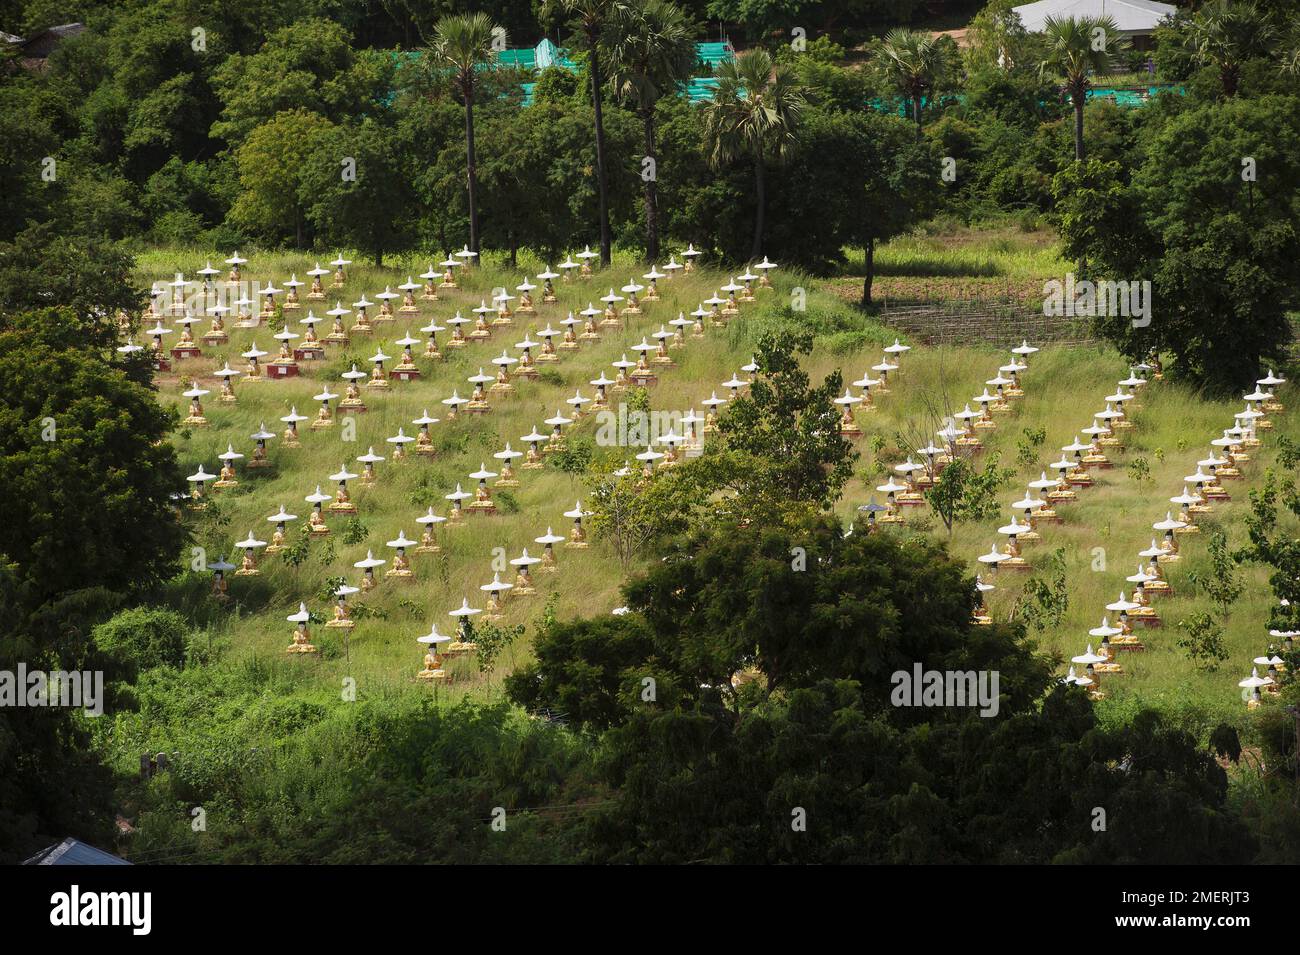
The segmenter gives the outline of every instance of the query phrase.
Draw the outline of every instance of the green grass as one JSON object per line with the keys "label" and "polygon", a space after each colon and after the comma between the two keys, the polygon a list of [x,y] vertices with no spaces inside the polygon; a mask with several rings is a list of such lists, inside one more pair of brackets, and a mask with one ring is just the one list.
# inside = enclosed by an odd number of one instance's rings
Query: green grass
{"label": "green grass", "polygon": [[879,276],[1002,278],[1014,281],[1059,276],[1072,267],[1061,258],[1056,236],[1043,231],[1026,231],[1005,227],[997,229],[946,229],[937,233],[916,232],[896,238],[877,249],[874,261]]}
{"label": "green grass", "polygon": [[[355,584],[361,574],[351,566],[369,550],[391,560],[386,543],[401,530],[416,539],[424,494],[444,513],[443,495],[458,481],[472,491],[469,474],[510,439],[513,447],[579,387],[590,398],[592,379],[631,345],[714,291],[727,274],[704,271],[661,284],[662,302],[645,304],[645,314],[551,366],[561,382],[517,382],[514,397],[495,400],[491,415],[433,426],[439,457],[380,464],[377,488],[353,486],[367,540],[347,546],[340,538],[344,519],[330,518],[335,559],[324,563],[321,542],[312,542],[310,559],[294,570],[275,556],[261,556],[262,578],[230,578],[231,607],[205,612],[223,667],[255,667],[307,695],[335,694],[349,676],[366,697],[414,694],[500,698],[500,677],[529,657],[529,637],[505,651],[492,675],[480,675],[470,660],[455,661],[455,682],[436,689],[414,681],[424,649],[414,641],[434,621],[446,633],[463,595],[483,607],[479,586],[492,579],[493,547],[515,557],[549,526],[563,535],[571,523],[561,515],[588,492],[582,479],[556,470],[518,471],[517,513],[468,518],[466,527],[442,532],[443,555],[411,555],[417,583],[383,581],[374,593],[353,598],[387,616],[360,620],[345,652],[340,631],[312,628],[321,658],[286,659],[292,626],[283,619],[303,600],[322,615],[331,608],[315,596],[327,577],[340,574]],[[1149,387],[1127,450],[1115,455],[1116,467],[1063,512],[1066,524],[1044,529],[1043,542],[1025,549],[1028,558],[1065,548],[1071,604],[1059,628],[1036,636],[1044,651],[1064,658],[1082,651],[1106,604],[1117,598],[1168,503],[1241,402],[1209,402],[1170,381]],[[197,543],[218,545],[232,558],[234,542],[249,532],[268,540],[272,527],[265,519],[282,503],[304,523],[309,507],[302,499],[319,483],[330,494],[328,475],[370,447],[389,457],[387,438],[426,409],[439,418],[452,388],[468,394],[467,377],[524,335],[560,318],[645,270],[628,260],[587,283],[556,284],[562,299],[514,325],[435,364],[421,358],[422,380],[365,397],[371,411],[358,417],[357,442],[345,445],[338,428],[312,433],[303,423],[301,449],[270,448],[273,467],[259,474],[240,468],[240,487],[219,497],[230,524],[213,529],[210,514],[196,517]],[[1147,653],[1125,656],[1126,675],[1109,680],[1102,712],[1116,716],[1141,703],[1184,712],[1200,724],[1219,718],[1245,720],[1235,683],[1267,644],[1267,618],[1272,602],[1263,568],[1246,569],[1246,591],[1226,625],[1230,659],[1215,673],[1196,671],[1176,647],[1177,621],[1208,605],[1187,584],[1187,572],[1203,566],[1204,536],[1186,543],[1184,560],[1168,573],[1179,596],[1158,604],[1167,625],[1146,635]],[[776,284],[729,325],[690,342],[651,394],[654,409],[683,410],[695,406],[748,360],[757,334],[784,321],[793,285],[809,289],[808,311],[796,318],[820,334],[809,368],[815,377],[840,368],[849,382],[880,360],[879,345],[895,337],[806,277],[777,273]],[[1008,505],[1083,426],[1128,369],[1109,348],[1044,350],[1024,377],[1027,393],[985,441],[1018,474],[999,496]],[[231,330],[231,343],[175,367],[178,374],[160,380],[160,399],[183,411],[181,376],[197,375],[214,392],[204,404],[212,426],[174,438],[187,474],[201,463],[212,472],[228,442],[247,454],[260,421],[278,433],[291,404],[311,417],[322,379],[338,392],[344,362],[336,352],[298,379],[237,386],[238,404],[221,405],[209,372],[256,342],[271,351],[273,328]],[[933,408],[960,408],[1009,357],[989,347],[915,349],[876,414],[859,416],[865,432],[857,476],[837,509],[848,519],[879,482],[870,436],[882,436],[881,465],[899,463],[899,435],[927,436]],[[561,572],[538,576],[539,596],[507,602],[506,627],[524,623],[532,632],[550,593],[560,616],[606,614],[619,604],[623,572],[606,544],[595,539],[588,551],[557,550]],[[986,261],[1023,276],[1055,262],[1055,252],[1030,240],[997,237],[988,245],[915,238],[890,247],[897,269],[930,257],[962,263]],[[369,340],[355,339],[349,351],[363,359],[409,330],[474,306],[497,285],[515,286],[540,263],[509,271],[491,261],[436,303],[421,303],[421,316],[381,327]],[[1235,499],[1213,518],[1240,546],[1245,495],[1272,456],[1266,446],[1246,468],[1246,480],[1228,485]],[[151,281],[225,257],[194,250],[142,254],[139,275]],[[426,269],[422,259],[394,269],[351,267],[345,303]],[[952,552],[969,561],[988,550],[1010,509],[1004,508],[997,519],[957,526]],[[245,277],[282,282],[292,269],[302,278],[314,260],[303,256],[251,254]],[[1033,466],[1017,466],[1014,449],[1023,429],[1042,427],[1048,441]],[[991,601],[995,614],[1008,615],[1022,582],[1006,573]],[[205,606],[206,575],[174,586],[177,602]],[[944,534],[941,523],[923,511],[906,533]],[[1125,468],[1138,455],[1150,463],[1151,481],[1138,483]],[[1299,438],[1293,415],[1278,417],[1278,432]],[[571,429],[571,440],[593,437],[595,421]],[[1094,547],[1106,550],[1106,570],[1093,571]]]}

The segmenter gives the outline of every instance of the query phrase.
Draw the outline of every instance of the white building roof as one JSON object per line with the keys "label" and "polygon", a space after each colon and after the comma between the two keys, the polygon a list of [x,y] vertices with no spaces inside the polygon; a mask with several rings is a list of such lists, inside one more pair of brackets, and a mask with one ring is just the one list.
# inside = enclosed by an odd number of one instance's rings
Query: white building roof
{"label": "white building roof", "polygon": [[1173,5],[1152,0],[1037,0],[1039,1],[1012,8],[1030,33],[1042,31],[1046,18],[1091,17],[1110,16],[1122,32],[1132,34],[1151,34],[1161,20],[1176,13],[1176,9]]}

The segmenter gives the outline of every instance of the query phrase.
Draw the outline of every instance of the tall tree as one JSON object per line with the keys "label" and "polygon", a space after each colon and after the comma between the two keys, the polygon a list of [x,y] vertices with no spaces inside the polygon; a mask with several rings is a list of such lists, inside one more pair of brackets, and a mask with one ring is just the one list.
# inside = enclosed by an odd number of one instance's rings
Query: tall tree
{"label": "tall tree", "polygon": [[634,103],[643,123],[644,156],[650,163],[642,172],[646,226],[647,257],[652,263],[659,258],[659,219],[657,197],[657,156],[655,130],[655,109],[660,98],[689,77],[699,60],[694,41],[696,26],[684,10],[671,0],[644,0],[640,3],[621,3],[610,25],[608,48],[612,87],[622,99]]}
{"label": "tall tree", "polygon": [[1075,160],[1082,160],[1085,156],[1083,121],[1087,90],[1091,87],[1090,74],[1104,72],[1109,68],[1111,57],[1128,44],[1114,20],[1108,16],[1096,17],[1059,17],[1049,16],[1043,25],[1048,47],[1047,55],[1039,64],[1040,75],[1058,75],[1064,77],[1063,89],[1071,95],[1074,117]]}
{"label": "tall tree", "polygon": [[1187,22],[1182,37],[1184,47],[1190,52],[1193,62],[1202,67],[1213,67],[1219,74],[1222,95],[1229,98],[1237,94],[1242,64],[1248,59],[1269,53],[1277,34],[1267,16],[1252,3],[1233,0],[1213,0],[1195,13]]}
{"label": "tall tree", "polygon": [[587,57],[593,107],[600,228],[600,253],[602,266],[608,267],[611,259],[611,238],[602,92],[604,82],[602,64],[602,47],[608,25],[615,16],[620,5],[616,0],[546,0],[543,9],[548,18],[558,14],[570,21],[574,30],[580,35]]}
{"label": "tall tree", "polygon": [[486,13],[475,13],[445,17],[437,22],[429,52],[432,63],[451,69],[453,83],[464,103],[466,151],[466,176],[470,234],[469,245],[472,251],[479,252],[479,231],[477,203],[477,174],[473,111],[476,82],[475,73],[481,63],[492,58],[494,36],[501,36],[500,30]]}
{"label": "tall tree", "polygon": [[[1229,393],[1251,385],[1268,366],[1282,361],[1292,336],[1287,314],[1300,299],[1300,279],[1293,264],[1300,259],[1300,213],[1295,200],[1300,184],[1300,104],[1295,96],[1236,97],[1183,111],[1144,143],[1143,158],[1126,187],[1120,165],[1092,159],[1064,167],[1053,182],[1065,256],[1086,257],[1105,280],[1149,281],[1146,318],[1109,312],[1094,319],[1104,335],[1131,358],[1141,356],[1153,347],[1176,358],[1171,373],[1215,393]],[[1261,174],[1244,182],[1238,157],[1250,157]]]}
{"label": "tall tree", "polygon": [[940,38],[924,32],[897,27],[887,34],[878,54],[877,66],[888,84],[911,102],[917,140],[921,138],[923,131],[921,116],[922,101],[928,93],[932,96],[938,83],[944,78],[949,68],[947,49]]}
{"label": "tall tree", "polygon": [[765,206],[765,164],[770,158],[783,162],[796,142],[799,119],[806,104],[804,92],[794,79],[788,67],[774,62],[770,54],[761,49],[753,49],[719,65],[716,73],[718,84],[715,97],[705,110],[704,145],[711,165],[716,169],[733,162],[742,155],[749,157],[754,164],[755,186],[755,220],[751,257],[758,258],[762,253]]}

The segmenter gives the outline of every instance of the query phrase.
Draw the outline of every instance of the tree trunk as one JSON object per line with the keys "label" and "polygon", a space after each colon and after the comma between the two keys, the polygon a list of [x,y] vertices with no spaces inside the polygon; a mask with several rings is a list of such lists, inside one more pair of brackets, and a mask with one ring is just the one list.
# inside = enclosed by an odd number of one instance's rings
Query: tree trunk
{"label": "tree trunk", "polygon": [[467,81],[463,86],[465,105],[465,118],[467,161],[467,181],[469,224],[469,249],[474,252],[479,252],[479,228],[477,210],[477,184],[476,161],[473,114],[473,88],[472,81]]}
{"label": "tree trunk", "polygon": [[864,247],[864,274],[863,297],[862,303],[864,307],[869,307],[873,304],[872,297],[872,290],[874,278],[874,237],[869,237]]}
{"label": "tree trunk", "polygon": [[517,268],[517,254],[518,244],[515,230],[511,227],[508,231],[509,251],[510,253],[509,258],[510,266],[512,270]]}
{"label": "tree trunk", "polygon": [[755,204],[755,226],[751,254],[751,258],[755,260],[759,259],[762,253],[762,245],[765,210],[765,189],[764,166],[762,154],[760,153],[755,155]]}
{"label": "tree trunk", "polygon": [[1074,131],[1076,160],[1081,161],[1085,158],[1084,139],[1084,113],[1085,93],[1080,87],[1072,92],[1072,98],[1075,116]]}
{"label": "tree trunk", "polygon": [[601,262],[602,267],[609,267],[611,259],[611,248],[605,158],[601,85],[602,81],[598,47],[598,39],[599,31],[594,27],[587,30],[595,129],[596,167],[599,205]]}
{"label": "tree trunk", "polygon": [[652,265],[659,259],[659,228],[657,202],[657,158],[655,148],[653,105],[643,111],[645,155],[652,160],[650,178],[644,181],[644,196],[647,236],[647,256]]}
{"label": "tree trunk", "polygon": [[918,94],[913,96],[914,118],[916,126],[916,138],[918,142],[922,140],[923,136],[923,128],[921,118],[921,103],[922,97]]}
{"label": "tree trunk", "polygon": [[295,224],[295,237],[297,249],[302,249],[303,245],[303,235],[302,212],[300,207],[295,206],[294,214]]}
{"label": "tree trunk", "polygon": [[1229,99],[1237,94],[1239,86],[1239,69],[1234,66],[1228,66],[1221,69],[1221,84],[1224,96]]}

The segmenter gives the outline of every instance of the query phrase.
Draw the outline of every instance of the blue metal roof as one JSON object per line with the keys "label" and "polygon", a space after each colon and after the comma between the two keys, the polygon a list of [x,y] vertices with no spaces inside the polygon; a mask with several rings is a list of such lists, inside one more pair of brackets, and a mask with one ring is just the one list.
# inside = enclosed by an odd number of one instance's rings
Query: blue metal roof
{"label": "blue metal roof", "polygon": [[41,851],[34,856],[24,861],[23,865],[132,865],[128,861],[70,837],[58,844]]}

